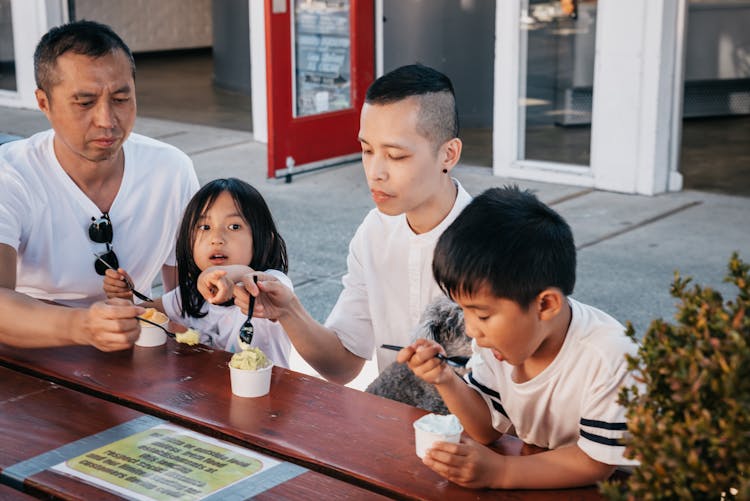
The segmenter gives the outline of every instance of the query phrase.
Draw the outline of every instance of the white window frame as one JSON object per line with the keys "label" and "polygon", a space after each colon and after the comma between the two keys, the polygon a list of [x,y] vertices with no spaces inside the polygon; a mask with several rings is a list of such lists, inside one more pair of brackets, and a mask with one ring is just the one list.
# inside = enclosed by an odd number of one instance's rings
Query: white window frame
{"label": "white window frame", "polygon": [[250,46],[252,119],[253,123],[253,140],[263,143],[268,143],[267,89],[266,80],[267,76],[266,69],[265,7],[266,1],[248,0],[249,4]]}
{"label": "white window frame", "polygon": [[682,189],[682,178],[677,170],[682,112],[682,67],[686,0],[598,0],[597,14],[590,166],[579,166],[523,159],[524,110],[519,104],[525,85],[525,33],[519,29],[524,0],[496,2],[495,93],[493,136],[493,173],[498,176],[582,186],[627,193],[652,194]]}
{"label": "white window frame", "polygon": [[68,17],[67,0],[11,0],[11,8],[16,78],[16,91],[0,90],[0,106],[35,109],[37,105],[35,95],[36,86],[34,77],[33,60],[33,54],[37,44],[42,36],[52,27],[67,22]]}

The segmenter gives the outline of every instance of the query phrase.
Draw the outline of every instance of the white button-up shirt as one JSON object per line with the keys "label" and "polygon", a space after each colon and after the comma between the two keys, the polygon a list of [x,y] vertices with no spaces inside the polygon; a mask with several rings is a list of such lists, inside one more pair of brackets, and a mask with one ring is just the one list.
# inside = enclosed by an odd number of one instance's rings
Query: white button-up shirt
{"label": "white button-up shirt", "polygon": [[[433,278],[432,267],[433,253],[438,238],[471,200],[470,196],[454,178],[458,191],[453,208],[443,221],[427,233],[415,234],[408,224],[405,215],[388,216],[375,209],[366,216],[350,243],[347,261],[348,272],[342,279],[344,288],[326,322],[326,326],[334,330],[345,347],[354,354],[366,359],[371,359],[375,347],[384,344],[406,345],[411,342],[413,332],[425,307],[443,293]],[[396,352],[378,349],[378,367],[380,371],[395,360]]]}

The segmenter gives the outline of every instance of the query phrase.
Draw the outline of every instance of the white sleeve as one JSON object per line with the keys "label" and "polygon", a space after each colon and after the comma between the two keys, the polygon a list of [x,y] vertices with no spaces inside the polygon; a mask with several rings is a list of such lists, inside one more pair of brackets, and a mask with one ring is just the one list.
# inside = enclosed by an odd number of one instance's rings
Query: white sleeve
{"label": "white sleeve", "polygon": [[485,358],[490,351],[486,349],[479,348],[473,340],[472,342],[473,353],[468,365],[469,371],[464,377],[465,382],[481,396],[487,405],[492,419],[492,426],[498,431],[502,433],[506,433],[512,428],[513,424],[503,406],[502,396],[496,387],[496,382],[499,376],[495,372],[493,364],[488,362]]}
{"label": "white sleeve", "polygon": [[27,189],[16,176],[12,174],[6,162],[0,158],[0,244],[6,244],[18,251],[23,239],[23,222],[27,220],[32,213],[30,198]]}
{"label": "white sleeve", "polygon": [[179,286],[174,289],[162,295],[161,299],[164,312],[170,320],[183,324],[186,324],[186,319],[181,316],[181,310],[179,304],[179,293],[180,289]]}
{"label": "white sleeve", "polygon": [[369,299],[362,259],[367,243],[365,235],[365,222],[358,229],[349,245],[349,252],[347,258],[347,272],[342,279],[344,288],[326,321],[325,326],[333,330],[339,338],[344,347],[353,354],[370,361],[375,348],[375,339],[369,305]]}
{"label": "white sleeve", "polygon": [[627,367],[627,363],[623,355],[622,362],[613,369],[602,367],[591,385],[583,390],[584,397],[581,405],[580,434],[577,444],[583,451],[593,459],[609,465],[639,465],[638,461],[623,458],[625,447],[623,441],[624,437],[627,432],[626,415],[626,409],[618,403],[619,390],[624,386],[631,386],[636,383]]}
{"label": "white sleeve", "polygon": [[[177,234],[186,206],[200,187],[194,168],[193,163],[189,156],[180,151],[180,159],[184,164],[183,169],[185,173],[182,180],[182,184],[180,188],[180,212],[176,220],[177,224],[175,225],[173,234],[171,237],[175,243]],[[172,245],[170,252],[163,265],[172,266],[176,266],[176,245]]]}
{"label": "white sleeve", "polygon": [[276,278],[284,285],[288,288],[293,291],[294,289],[291,279],[284,273],[278,270],[272,269],[268,269],[263,271],[263,273],[266,273]]}

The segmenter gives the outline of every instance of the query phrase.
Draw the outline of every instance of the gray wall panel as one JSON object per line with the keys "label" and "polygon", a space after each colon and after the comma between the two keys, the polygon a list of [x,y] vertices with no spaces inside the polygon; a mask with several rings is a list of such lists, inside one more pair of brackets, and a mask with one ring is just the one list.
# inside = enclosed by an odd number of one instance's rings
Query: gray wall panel
{"label": "gray wall panel", "polygon": [[385,19],[383,37],[384,41],[383,56],[385,72],[406,64],[418,62],[431,66],[443,72],[452,79],[456,92],[461,127],[492,127],[494,68],[495,0],[384,0],[383,7]]}

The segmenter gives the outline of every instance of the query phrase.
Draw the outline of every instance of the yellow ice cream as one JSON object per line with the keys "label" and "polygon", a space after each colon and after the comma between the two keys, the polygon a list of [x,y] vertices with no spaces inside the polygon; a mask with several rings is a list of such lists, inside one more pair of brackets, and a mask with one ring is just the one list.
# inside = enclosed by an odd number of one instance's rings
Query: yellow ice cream
{"label": "yellow ice cream", "polygon": [[249,348],[233,355],[230,361],[230,366],[237,369],[246,370],[256,370],[264,368],[268,366],[269,362],[265,354],[258,348]]}
{"label": "yellow ice cream", "polygon": [[200,337],[200,333],[197,331],[189,328],[186,332],[176,333],[175,338],[177,342],[186,344],[191,346],[199,343]]}
{"label": "yellow ice cream", "polygon": [[[149,320],[156,323],[161,324],[168,321],[168,317],[163,313],[159,311],[154,308],[147,308],[144,314],[141,315],[142,318]],[[148,325],[144,322],[141,322],[142,325]]]}

